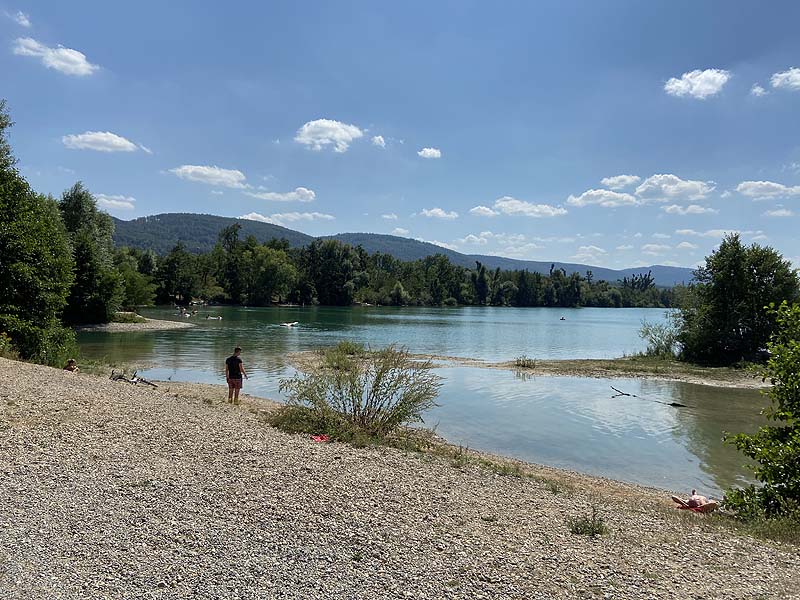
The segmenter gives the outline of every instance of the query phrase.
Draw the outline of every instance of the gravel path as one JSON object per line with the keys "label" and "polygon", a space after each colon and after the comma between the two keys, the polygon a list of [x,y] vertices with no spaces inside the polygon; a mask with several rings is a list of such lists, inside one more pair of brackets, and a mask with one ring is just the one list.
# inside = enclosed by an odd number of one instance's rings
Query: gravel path
{"label": "gravel path", "polygon": [[[777,598],[800,597],[800,555],[797,548],[739,536],[697,517],[668,509],[664,493],[534,466],[538,478],[503,477],[479,466],[456,467],[450,460],[389,449],[357,449],[339,444],[315,444],[304,436],[291,436],[261,425],[258,413],[270,403],[246,396],[241,406],[224,405],[222,388],[171,383],[156,390],[0,359],[0,597],[5,599],[110,598],[491,598]],[[598,539],[570,534],[564,518],[586,514],[592,504],[598,505],[611,533]],[[613,496],[625,489],[628,497]]]}

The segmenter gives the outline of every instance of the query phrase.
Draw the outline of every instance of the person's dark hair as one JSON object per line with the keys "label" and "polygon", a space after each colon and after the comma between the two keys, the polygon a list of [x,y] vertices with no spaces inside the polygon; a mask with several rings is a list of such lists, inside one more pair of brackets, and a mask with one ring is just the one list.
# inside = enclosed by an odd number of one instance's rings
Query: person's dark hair
{"label": "person's dark hair", "polygon": [[239,346],[235,347],[234,352],[235,353],[237,352],[241,352],[242,351],[241,347],[237,347]]}

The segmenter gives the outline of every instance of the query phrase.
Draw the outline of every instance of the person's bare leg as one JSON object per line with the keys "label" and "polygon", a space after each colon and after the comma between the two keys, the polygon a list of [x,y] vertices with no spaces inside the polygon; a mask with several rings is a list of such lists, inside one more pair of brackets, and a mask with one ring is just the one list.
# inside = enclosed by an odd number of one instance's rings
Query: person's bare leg
{"label": "person's bare leg", "polygon": [[234,401],[233,399],[234,404],[238,404],[239,402],[239,392],[240,392],[239,388],[236,388],[234,391]]}
{"label": "person's bare leg", "polygon": [[228,402],[230,403],[234,402],[233,401],[234,388],[233,387],[229,385]]}

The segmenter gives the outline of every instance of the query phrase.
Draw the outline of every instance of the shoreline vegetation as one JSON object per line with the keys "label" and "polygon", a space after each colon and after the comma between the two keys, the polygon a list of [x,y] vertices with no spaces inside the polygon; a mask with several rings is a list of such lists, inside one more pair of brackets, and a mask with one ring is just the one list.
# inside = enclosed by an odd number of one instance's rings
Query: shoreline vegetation
{"label": "shoreline vegetation", "polygon": [[195,327],[195,324],[184,321],[178,321],[154,319],[141,317],[142,321],[113,322],[98,324],[77,325],[73,329],[77,332],[101,332],[108,333],[171,330],[185,329]]}
{"label": "shoreline vegetation", "polygon": [[[8,484],[0,487],[0,555],[4,556],[0,590],[7,597],[180,594],[223,597],[233,584],[239,594],[267,594],[290,590],[299,598],[325,589],[330,596],[461,598],[492,597],[637,597],[672,598],[676,595],[778,598],[800,593],[800,556],[795,545],[751,537],[723,515],[705,517],[673,509],[667,492],[442,445],[427,452],[384,446],[315,443],[306,435],[290,435],[264,424],[277,403],[243,394],[240,405],[227,405],[224,385],[163,382],[157,390],[0,358],[0,458]],[[586,524],[595,524],[592,535],[583,534]],[[28,557],[36,555],[36,569],[30,568]]]}
{"label": "shoreline vegetation", "polygon": [[[412,354],[414,360],[429,360],[445,364],[439,366],[458,366],[516,371],[525,376],[612,378],[625,378],[675,381],[717,387],[747,389],[761,389],[769,386],[747,368],[719,367],[704,367],[675,360],[643,356],[624,357],[611,359],[552,359],[544,360],[525,358],[508,361],[494,362],[477,359],[442,355]],[[323,356],[321,351],[308,351],[289,353],[287,357],[291,365],[300,371],[307,372],[320,364]],[[524,362],[525,366],[520,366],[519,362]]]}

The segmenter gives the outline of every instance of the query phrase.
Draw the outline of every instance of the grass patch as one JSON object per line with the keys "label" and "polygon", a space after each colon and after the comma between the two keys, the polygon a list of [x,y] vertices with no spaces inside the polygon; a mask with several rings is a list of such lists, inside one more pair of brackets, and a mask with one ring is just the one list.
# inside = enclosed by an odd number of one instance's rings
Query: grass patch
{"label": "grass patch", "polygon": [[133,312],[118,312],[114,314],[110,322],[119,323],[145,323],[147,319]]}
{"label": "grass patch", "polygon": [[535,369],[536,365],[536,359],[523,355],[515,358],[515,366],[519,368],[531,369]]}
{"label": "grass patch", "polygon": [[710,524],[730,530],[743,535],[800,546],[800,519],[796,516],[765,517],[761,516],[746,520],[740,519],[726,514],[714,513],[707,516],[706,520]]}
{"label": "grass patch", "polygon": [[602,516],[595,505],[591,506],[591,514],[567,519],[567,525],[572,533],[578,535],[584,535],[592,537],[608,534],[608,529],[605,524]]}

